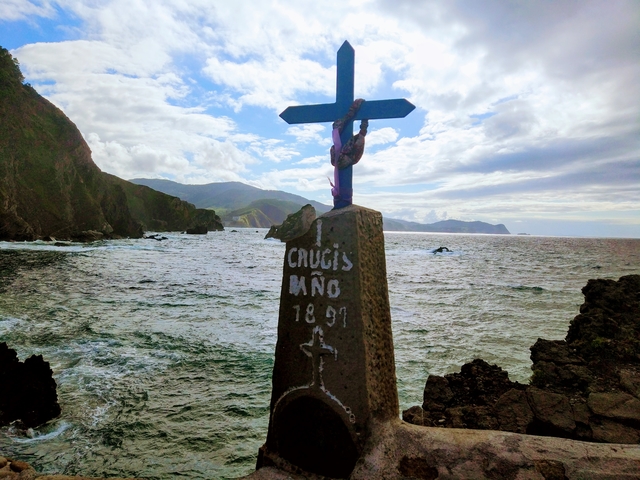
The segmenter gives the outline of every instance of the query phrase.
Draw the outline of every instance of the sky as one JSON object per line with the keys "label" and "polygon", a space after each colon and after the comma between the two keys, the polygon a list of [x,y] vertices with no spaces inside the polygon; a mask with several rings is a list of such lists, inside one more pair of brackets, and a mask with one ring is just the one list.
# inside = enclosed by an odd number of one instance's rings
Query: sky
{"label": "sky", "polygon": [[354,168],[354,203],[381,211],[385,216],[426,223],[449,219],[505,224],[511,232],[561,236],[640,237],[640,3],[636,0],[325,0],[42,0],[1,0],[0,5],[0,44],[18,59],[26,81],[57,106],[77,125],[92,150],[93,160],[102,170],[124,178],[164,178],[187,184],[239,181],[264,189],[282,190],[331,205],[330,180],[331,123],[288,125],[278,116],[287,106],[335,102],[337,50],[346,39],[355,48],[355,96],[370,100],[406,98],[417,107],[407,118],[370,121],[364,156]]}

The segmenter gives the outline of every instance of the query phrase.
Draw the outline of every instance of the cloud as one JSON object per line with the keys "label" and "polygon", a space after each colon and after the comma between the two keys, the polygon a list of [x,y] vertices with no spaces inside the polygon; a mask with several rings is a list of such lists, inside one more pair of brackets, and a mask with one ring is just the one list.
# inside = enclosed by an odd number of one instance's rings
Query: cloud
{"label": "cloud", "polygon": [[373,130],[367,134],[365,142],[366,146],[382,145],[394,142],[396,141],[399,135],[395,129],[388,127],[384,127],[384,128]]}
{"label": "cloud", "polygon": [[371,121],[364,157],[355,170],[356,202],[419,221],[437,218],[477,219],[516,215],[585,216],[585,211],[616,212],[633,222],[640,154],[639,112],[640,42],[637,25],[640,6],[633,0],[610,2],[598,0],[544,2],[380,0],[337,2],[278,2],[185,0],[131,1],[126,0],[43,2],[11,0],[0,5],[2,22],[23,22],[38,30],[40,19],[62,22],[76,18],[74,40],[28,43],[14,51],[29,81],[76,123],[91,146],[97,165],[122,177],[155,176],[199,182],[234,180],[307,194],[330,204],[327,176],[333,174],[328,160],[329,124],[288,126],[276,116],[288,105],[333,102],[335,97],[335,51],[347,38],[356,50],[355,95],[370,99],[406,97],[419,108],[403,121]]}
{"label": "cloud", "polygon": [[331,143],[331,139],[327,135],[325,126],[318,124],[305,124],[307,125],[287,127],[286,134],[295,137],[296,142],[306,143],[313,142],[320,144],[326,145]]}
{"label": "cloud", "polygon": [[55,10],[49,1],[40,2],[39,5],[27,0],[4,0],[0,5],[0,20],[5,21],[29,20],[29,17],[33,15],[41,17],[51,17],[55,14]]}

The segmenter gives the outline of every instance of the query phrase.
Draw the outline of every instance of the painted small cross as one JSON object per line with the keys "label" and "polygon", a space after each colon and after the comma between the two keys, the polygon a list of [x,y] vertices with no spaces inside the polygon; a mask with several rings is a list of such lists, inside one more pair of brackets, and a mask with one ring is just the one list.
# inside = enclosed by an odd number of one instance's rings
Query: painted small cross
{"label": "painted small cross", "polygon": [[[346,114],[354,100],[354,67],[355,53],[353,48],[346,40],[338,51],[337,56],[336,103],[298,106],[289,106],[279,116],[289,124],[332,122],[341,118]],[[364,102],[354,118],[346,124],[340,137],[343,146],[353,136],[353,120],[372,119],[403,118],[416,108],[415,106],[405,99],[391,99],[389,100],[377,100]],[[352,165],[339,171],[339,194],[334,199],[334,209],[346,207],[352,203]]]}
{"label": "painted small cross", "polygon": [[324,362],[322,357],[326,355],[333,355],[337,360],[337,350],[332,347],[325,344],[324,341],[324,333],[321,327],[317,326],[313,329],[311,342],[300,345],[301,350],[312,359],[313,379],[311,386],[322,389],[324,389],[324,385],[322,377],[322,373]]}

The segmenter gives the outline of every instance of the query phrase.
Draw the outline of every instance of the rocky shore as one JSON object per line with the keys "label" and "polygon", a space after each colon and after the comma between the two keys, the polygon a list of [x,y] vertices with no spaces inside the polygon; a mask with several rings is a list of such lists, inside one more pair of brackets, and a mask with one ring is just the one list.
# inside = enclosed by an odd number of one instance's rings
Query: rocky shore
{"label": "rocky shore", "polygon": [[[72,476],[60,475],[38,474],[32,466],[25,462],[0,455],[0,479],[13,480],[32,480],[36,479],[41,480],[107,480],[102,477],[92,477]],[[110,480],[137,480],[129,478],[127,479],[121,478],[110,478]]]}
{"label": "rocky shore", "polygon": [[430,375],[425,386],[422,406],[415,406],[403,412],[403,419],[411,424],[436,427],[494,430],[567,438],[592,442],[634,444],[640,443],[640,275],[628,275],[618,280],[590,280],[582,290],[585,300],[578,315],[571,322],[565,340],[539,340],[530,348],[533,372],[529,385],[510,381],[507,372],[480,359],[463,365],[460,372],[441,376]]}

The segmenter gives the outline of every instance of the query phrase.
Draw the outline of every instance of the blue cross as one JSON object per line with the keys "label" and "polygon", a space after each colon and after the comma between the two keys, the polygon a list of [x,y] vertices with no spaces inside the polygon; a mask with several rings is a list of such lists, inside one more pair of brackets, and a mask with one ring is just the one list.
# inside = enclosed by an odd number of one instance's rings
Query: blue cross
{"label": "blue cross", "polygon": [[[289,124],[332,122],[341,118],[346,114],[354,100],[354,65],[355,53],[353,48],[346,40],[338,51],[337,56],[336,103],[298,106],[289,106],[279,116]],[[383,100],[365,101],[353,119],[346,124],[341,135],[342,146],[353,136],[353,120],[371,119],[402,118],[414,110],[415,106],[405,99]],[[334,197],[334,209],[346,207],[352,203],[352,165],[339,171],[339,182],[340,192],[338,197]]]}

